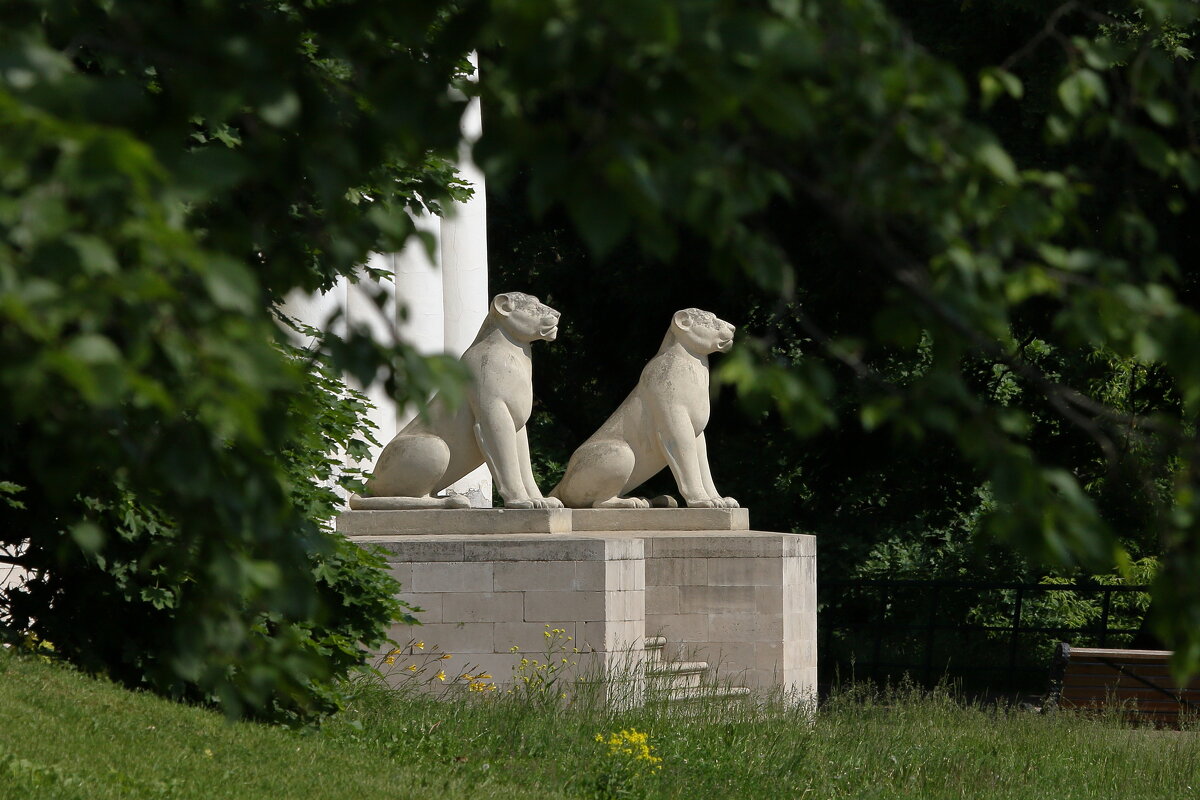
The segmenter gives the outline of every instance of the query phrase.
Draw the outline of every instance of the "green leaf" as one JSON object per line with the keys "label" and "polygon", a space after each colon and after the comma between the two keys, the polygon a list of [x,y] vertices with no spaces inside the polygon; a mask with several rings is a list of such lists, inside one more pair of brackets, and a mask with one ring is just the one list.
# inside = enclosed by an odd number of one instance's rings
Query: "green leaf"
{"label": "green leaf", "polygon": [[1077,117],[1083,114],[1093,102],[1103,105],[1108,104],[1108,91],[1102,77],[1093,70],[1084,68],[1071,73],[1058,85],[1057,94],[1065,110],[1073,116]]}
{"label": "green leaf", "polygon": [[84,553],[95,554],[104,546],[105,538],[104,533],[98,525],[90,521],[82,521],[70,526],[70,536]]}
{"label": "green leaf", "polygon": [[1014,184],[1019,180],[1016,167],[1010,155],[995,141],[988,140],[982,143],[976,151],[975,155],[988,170],[994,175],[1007,183]]}
{"label": "green leaf", "polygon": [[25,508],[25,504],[13,496],[25,491],[25,487],[10,481],[0,481],[0,501],[11,508],[18,510]]}
{"label": "green leaf", "polygon": [[81,334],[72,339],[67,345],[66,351],[79,360],[89,364],[109,364],[121,362],[122,357],[121,352],[109,338],[99,334]]}
{"label": "green leaf", "polygon": [[1169,101],[1159,98],[1152,98],[1145,103],[1144,107],[1148,115],[1155,122],[1161,126],[1165,127],[1169,127],[1175,124],[1178,116],[1174,105]]}
{"label": "green leaf", "polygon": [[1195,192],[1200,188],[1200,162],[1190,153],[1184,152],[1179,155],[1177,163],[1179,174],[1190,191]]}
{"label": "green leaf", "polygon": [[253,276],[245,267],[229,258],[214,258],[203,266],[201,277],[210,297],[217,306],[228,310],[249,313],[255,310],[256,305],[260,302],[259,291]]}
{"label": "green leaf", "polygon": [[1024,88],[1020,79],[1015,75],[1005,70],[994,67],[989,67],[981,71],[979,80],[982,98],[982,104],[985,109],[990,107],[999,96],[1003,94],[1017,100],[1021,99],[1024,93]]}
{"label": "green leaf", "polygon": [[75,250],[81,266],[84,271],[93,275],[110,275],[116,273],[118,269],[118,264],[112,250],[106,242],[98,237],[90,235],[77,233],[70,233],[65,238],[66,243]]}

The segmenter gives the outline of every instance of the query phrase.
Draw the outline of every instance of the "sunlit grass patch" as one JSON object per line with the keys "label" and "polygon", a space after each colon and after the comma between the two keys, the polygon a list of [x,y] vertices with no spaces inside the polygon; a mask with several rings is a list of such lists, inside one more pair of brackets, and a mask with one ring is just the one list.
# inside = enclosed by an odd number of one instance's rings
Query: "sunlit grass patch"
{"label": "sunlit grass patch", "polygon": [[[1189,797],[1200,791],[1200,741],[1195,733],[1129,727],[1118,715],[1042,714],[1000,705],[972,704],[943,689],[931,693],[911,686],[875,687],[858,683],[837,691],[817,711],[776,697],[736,703],[697,701],[683,714],[662,703],[639,708],[612,707],[601,702],[532,703],[517,693],[456,691],[440,699],[418,692],[398,691],[377,680],[356,683],[349,708],[317,729],[296,730],[246,723],[228,723],[218,714],[126,690],[32,658],[2,655],[0,664],[0,796],[37,798],[271,798],[283,795],[336,799],[374,796],[477,800],[492,798],[630,798],[696,800],[711,798],[1140,798]],[[414,653],[409,648],[394,665],[406,670]],[[439,684],[434,658],[425,678]]]}

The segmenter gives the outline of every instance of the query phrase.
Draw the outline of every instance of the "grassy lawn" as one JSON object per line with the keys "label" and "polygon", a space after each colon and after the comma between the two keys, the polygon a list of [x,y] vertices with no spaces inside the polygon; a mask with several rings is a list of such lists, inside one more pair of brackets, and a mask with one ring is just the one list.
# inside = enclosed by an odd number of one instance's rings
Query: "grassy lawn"
{"label": "grassy lawn", "polygon": [[[439,703],[364,686],[352,708],[313,733],[243,723],[231,724],[212,712],[178,705],[82,676],[60,666],[0,653],[0,798],[354,798],[436,798],[440,800],[583,797],[716,798],[1147,798],[1200,796],[1200,740],[1197,733],[1130,729],[1117,720],[964,707],[946,696],[904,692],[872,697],[854,692],[838,695],[814,718],[777,708],[705,707],[685,716],[646,709],[611,715],[597,708],[543,709],[503,696]],[[660,765],[641,757],[638,743],[614,749],[595,739],[627,728],[646,734]]]}

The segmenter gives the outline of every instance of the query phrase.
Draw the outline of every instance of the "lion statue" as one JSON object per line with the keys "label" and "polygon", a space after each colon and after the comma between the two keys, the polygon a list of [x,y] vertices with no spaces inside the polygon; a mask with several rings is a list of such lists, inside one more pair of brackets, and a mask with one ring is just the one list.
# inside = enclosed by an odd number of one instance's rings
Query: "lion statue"
{"label": "lion statue", "polygon": [[[688,507],[703,508],[738,507],[737,500],[721,496],[713,484],[703,432],[710,416],[708,354],[730,350],[736,328],[707,311],[691,308],[676,312],[659,351],[644,368],[637,386],[601,427],[571,455],[564,477],[550,494],[572,508],[643,508],[651,504],[645,499],[625,495],[668,465]],[[653,504],[674,506],[673,498],[661,498]]]}
{"label": "lion statue", "polygon": [[351,497],[351,509],[466,508],[470,503],[461,495],[433,496],[485,462],[506,508],[562,508],[561,500],[543,497],[535,482],[531,467],[526,425],[533,406],[531,344],[537,340],[552,341],[556,338],[559,312],[541,303],[536,297],[516,292],[495,295],[480,331],[461,359],[473,378],[466,391],[466,401],[452,412],[435,396],[427,416],[415,418],[386,445],[366,486],[366,497]]}

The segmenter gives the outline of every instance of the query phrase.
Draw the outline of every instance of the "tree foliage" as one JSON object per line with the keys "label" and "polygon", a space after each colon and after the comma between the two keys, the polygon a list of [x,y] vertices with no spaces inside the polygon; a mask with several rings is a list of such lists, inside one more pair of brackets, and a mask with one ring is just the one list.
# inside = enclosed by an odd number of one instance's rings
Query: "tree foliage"
{"label": "tree foliage", "polygon": [[[1035,557],[1100,570],[1130,561],[1096,481],[1134,485],[1165,560],[1157,588],[1160,630],[1179,648],[1181,664],[1200,665],[1200,596],[1188,578],[1200,565],[1194,407],[1200,396],[1200,356],[1187,223],[1200,176],[1194,102],[1200,75],[1188,49],[1197,7],[1184,0],[975,4],[959,12],[1007,44],[935,50],[947,38],[944,17],[869,0],[617,0],[469,0],[401,4],[362,0],[169,4],[145,0],[10,0],[0,10],[0,412],[8,425],[0,471],[8,506],[3,535],[30,544],[23,562],[63,577],[93,570],[123,534],[105,515],[128,493],[172,522],[172,544],[140,550],[139,563],[180,575],[181,558],[192,566],[173,626],[145,639],[173,676],[238,702],[259,703],[265,686],[299,687],[318,667],[279,667],[301,651],[285,638],[251,635],[261,612],[306,617],[320,608],[309,553],[327,552],[291,495],[281,456],[299,434],[286,412],[305,371],[276,351],[268,301],[293,288],[317,289],[362,264],[369,249],[395,250],[414,230],[407,213],[462,194],[445,157],[457,147],[464,94],[481,94],[489,119],[475,156],[495,186],[520,178],[533,214],[561,214],[598,258],[635,251],[655,277],[703,272],[757,293],[762,334],[724,361],[719,379],[797,433],[939,448],[945,462],[971,471],[955,504],[986,482],[979,527]],[[338,367],[368,380],[393,353],[355,337],[328,345]],[[407,359],[391,388],[420,394],[455,374]],[[82,590],[64,582],[45,612],[89,614]],[[484,80],[450,93],[476,49]],[[846,504],[871,495],[851,485]],[[91,584],[89,599],[114,593]]]}
{"label": "tree foliage", "polygon": [[[395,249],[411,230],[407,208],[430,208],[462,191],[442,153],[457,145],[457,106],[445,91],[461,68],[461,47],[422,51],[436,8],[393,14],[381,4],[30,2],[5,3],[0,14],[0,416],[4,421],[0,476],[20,489],[3,511],[0,534],[35,580],[11,596],[12,624],[30,628],[78,663],[171,694],[217,699],[231,712],[315,712],[328,707],[329,679],[344,672],[359,642],[377,642],[396,608],[373,560],[325,535],[298,485],[319,463],[346,423],[320,420],[323,393],[308,385],[307,368],[277,346],[283,334],[269,311],[271,300],[294,288],[315,289],[354,269],[371,249]],[[389,350],[362,336],[329,343],[341,369],[369,379]],[[420,394],[454,371],[442,366],[411,387]],[[401,395],[414,377],[400,370],[391,384]]]}
{"label": "tree foliage", "polygon": [[[822,510],[865,528],[889,514],[882,501],[920,503],[901,537],[937,536],[955,526],[1016,547],[1036,562],[1100,572],[1148,554],[1164,554],[1156,589],[1157,629],[1180,650],[1180,664],[1196,665],[1195,498],[1196,317],[1188,219],[1196,181],[1195,66],[1188,46],[1196,10],[1192,3],[939,4],[888,8],[876,3],[778,2],[766,8],[729,4],[615,4],[593,12],[569,4],[566,17],[483,61],[483,92],[493,100],[483,158],[495,176],[518,166],[533,211],[561,208],[595,253],[628,265],[627,248],[672,264],[677,275],[704,265],[716,276],[745,275],[756,287],[709,293],[723,311],[741,305],[761,338],[728,359],[718,372],[755,409],[773,408],[794,432],[819,437],[813,454],[786,462],[758,508],[780,503],[819,532]],[[617,268],[616,286],[670,280],[659,268]],[[737,455],[747,461],[780,451],[756,444]],[[544,241],[552,274],[564,248]],[[941,484],[941,509],[928,502]],[[532,87],[535,61],[544,80]]]}

